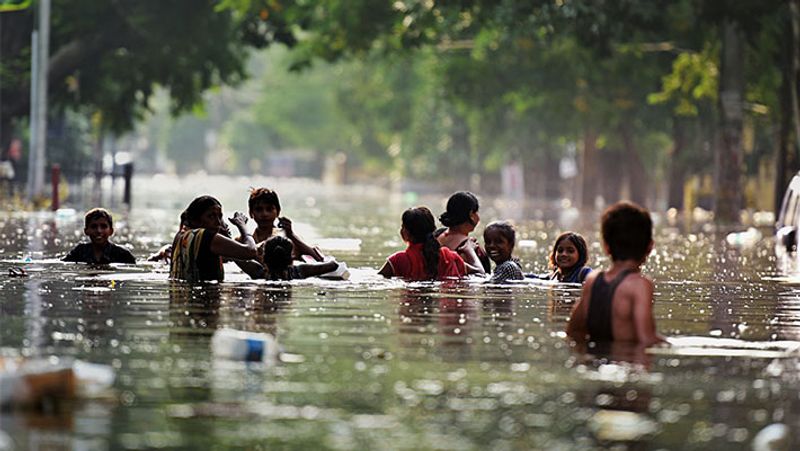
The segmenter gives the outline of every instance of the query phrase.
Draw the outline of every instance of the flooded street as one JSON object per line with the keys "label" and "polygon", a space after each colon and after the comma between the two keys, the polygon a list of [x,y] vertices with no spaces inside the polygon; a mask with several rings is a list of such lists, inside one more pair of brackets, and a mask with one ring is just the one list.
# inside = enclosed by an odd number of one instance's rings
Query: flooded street
{"label": "flooded street", "polygon": [[[783,423],[797,431],[800,422],[800,282],[790,283],[779,270],[769,235],[751,248],[739,249],[726,246],[724,235],[675,228],[656,220],[656,246],[643,271],[656,281],[655,310],[658,331],[669,337],[704,337],[677,346],[645,352],[623,349],[602,350],[598,358],[570,349],[562,331],[580,288],[532,282],[505,287],[487,286],[478,281],[454,284],[409,284],[380,277],[375,272],[389,254],[404,247],[398,233],[402,209],[423,202],[440,214],[447,195],[410,197],[362,187],[333,188],[310,181],[211,177],[180,182],[159,177],[136,179],[134,205],[129,214],[113,208],[116,244],[130,245],[140,264],[99,269],[56,261],[83,236],[83,214],[3,213],[0,220],[0,346],[5,355],[70,357],[113,366],[116,372],[113,395],[56,406],[51,413],[3,411],[0,427],[20,449],[407,449],[592,449],[618,444],[630,449],[749,449],[756,434],[771,423]],[[180,211],[195,194],[218,195],[226,217],[246,208],[248,186],[274,186],[298,234],[349,265],[352,276],[348,281],[301,280],[290,283],[255,282],[228,264],[225,283],[193,287],[167,281],[168,266],[142,261],[174,236]],[[600,268],[608,262],[601,252],[597,225],[584,229],[568,209],[526,210],[482,197],[480,230],[493,219],[515,219],[519,241],[515,252],[526,272],[544,272],[554,237],[572,227],[588,237],[591,267]],[[210,337],[220,327],[273,334],[284,353],[277,363],[238,363],[213,357]],[[24,266],[30,277],[6,277],[11,266]]]}

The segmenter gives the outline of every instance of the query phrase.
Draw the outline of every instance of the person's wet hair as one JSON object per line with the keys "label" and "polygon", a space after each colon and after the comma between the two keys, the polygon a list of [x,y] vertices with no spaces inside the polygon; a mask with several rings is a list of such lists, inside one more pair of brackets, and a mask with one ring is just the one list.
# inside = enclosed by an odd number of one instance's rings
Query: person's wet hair
{"label": "person's wet hair", "polygon": [[433,234],[436,228],[433,214],[426,206],[419,206],[418,207],[410,208],[405,211],[402,216],[402,225],[407,232],[412,243],[423,243],[423,247],[422,251],[425,263],[426,272],[429,278],[434,279],[438,276],[439,255],[440,251],[440,244]]}
{"label": "person's wet hair", "polygon": [[94,221],[98,219],[106,219],[109,225],[109,227],[113,228],[113,222],[111,214],[107,210],[103,208],[94,208],[85,213],[85,227],[89,226],[90,222]]}
{"label": "person's wet hair", "polygon": [[439,220],[445,227],[453,227],[467,222],[471,223],[470,214],[479,210],[479,203],[477,198],[473,193],[464,191],[453,193],[448,200],[445,212],[440,215]]}
{"label": "person's wet hair", "polygon": [[587,263],[588,257],[588,249],[587,244],[583,236],[577,233],[568,231],[561,234],[557,237],[553,246],[549,259],[550,264],[553,269],[558,268],[556,261],[557,248],[562,241],[566,240],[573,244],[578,252],[578,259],[573,268],[578,268],[582,267]]}
{"label": "person's wet hair", "polygon": [[500,233],[510,244],[513,250],[516,240],[516,232],[514,226],[510,223],[506,221],[494,221],[488,225],[484,230],[484,238],[486,234],[492,231]]}
{"label": "person's wet hair", "polygon": [[601,223],[601,234],[604,242],[608,247],[612,261],[632,260],[643,261],[647,255],[649,246],[652,241],[652,222],[649,212],[645,209],[635,204],[628,202],[619,202],[606,209],[602,216]]}
{"label": "person's wet hair", "polygon": [[221,207],[221,203],[214,197],[208,195],[204,195],[196,198],[190,203],[181,215],[181,221],[185,223],[188,227],[193,228],[198,227],[201,216],[211,208],[215,206]]}
{"label": "person's wet hair", "polygon": [[280,279],[288,267],[292,264],[293,244],[290,239],[280,236],[275,236],[268,238],[263,246],[263,262],[269,273],[271,279]]}
{"label": "person's wet hair", "polygon": [[277,211],[281,210],[279,198],[276,192],[270,189],[261,187],[263,188],[251,188],[248,203],[248,207],[251,211],[258,203],[263,203],[273,205]]}

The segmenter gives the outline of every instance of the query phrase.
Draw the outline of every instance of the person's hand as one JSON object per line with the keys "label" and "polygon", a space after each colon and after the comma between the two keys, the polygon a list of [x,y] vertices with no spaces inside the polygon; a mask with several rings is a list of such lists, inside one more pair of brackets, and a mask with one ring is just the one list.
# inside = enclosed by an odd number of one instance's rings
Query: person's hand
{"label": "person's hand", "polygon": [[292,223],[292,222],[289,218],[283,217],[279,217],[278,220],[278,227],[283,229],[285,232],[287,236],[293,236]]}
{"label": "person's hand", "polygon": [[230,229],[226,223],[224,223],[218,228],[218,233],[229,238],[232,236]]}
{"label": "person's hand", "polygon": [[476,250],[479,246],[479,245],[477,241],[478,240],[473,237],[468,238],[470,239],[465,240],[465,242],[455,250],[458,252],[460,252],[472,250]]}
{"label": "person's hand", "polygon": [[229,217],[229,221],[237,227],[243,234],[245,229],[245,225],[248,219],[246,215],[242,212],[236,211],[231,219]]}
{"label": "person's hand", "polygon": [[148,257],[147,261],[154,262],[158,261],[163,260],[169,263],[172,249],[172,245],[168,244],[163,246],[156,252],[152,254]]}

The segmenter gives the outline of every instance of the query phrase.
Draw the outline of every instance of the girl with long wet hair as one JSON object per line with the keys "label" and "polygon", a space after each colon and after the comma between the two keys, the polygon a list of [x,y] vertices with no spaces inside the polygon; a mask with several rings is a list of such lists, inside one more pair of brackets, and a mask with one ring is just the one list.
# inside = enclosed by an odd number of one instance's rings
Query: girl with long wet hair
{"label": "girl with long wet hair", "polygon": [[391,277],[395,276],[414,281],[425,280],[441,280],[451,278],[460,278],[466,274],[466,268],[464,262],[458,254],[441,245],[434,236],[435,222],[433,215],[427,207],[422,206],[408,209],[403,213],[400,234],[404,241],[408,243],[407,249],[392,254],[378,272],[385,277]]}

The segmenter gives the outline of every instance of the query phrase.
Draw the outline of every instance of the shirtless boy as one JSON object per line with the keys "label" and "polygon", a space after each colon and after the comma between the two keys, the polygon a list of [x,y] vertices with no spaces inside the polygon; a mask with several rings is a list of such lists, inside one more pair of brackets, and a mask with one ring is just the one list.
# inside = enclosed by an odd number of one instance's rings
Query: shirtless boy
{"label": "shirtless boy", "polygon": [[665,341],[656,331],[653,313],[653,282],[640,273],[640,268],[653,248],[652,233],[652,222],[648,211],[632,203],[620,202],[608,208],[602,216],[601,231],[604,249],[613,261],[607,270],[590,273],[583,287],[581,297],[573,310],[567,326],[567,334],[579,343],[590,341],[597,343],[610,342],[625,342],[646,346]]}

